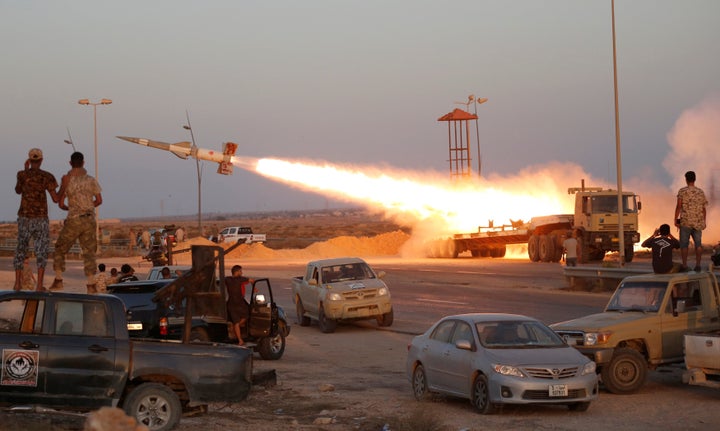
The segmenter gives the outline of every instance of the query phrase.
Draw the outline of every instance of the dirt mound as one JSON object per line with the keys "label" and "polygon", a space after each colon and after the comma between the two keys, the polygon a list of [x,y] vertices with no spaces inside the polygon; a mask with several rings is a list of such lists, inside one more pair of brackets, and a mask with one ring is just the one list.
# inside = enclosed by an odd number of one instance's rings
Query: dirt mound
{"label": "dirt mound", "polygon": [[391,256],[398,255],[401,247],[410,236],[399,230],[392,232],[386,233],[371,237],[340,236],[326,241],[314,243],[304,249],[289,249],[273,250],[261,244],[242,245],[231,251],[226,257],[232,258],[257,259],[287,258],[292,259],[313,259],[346,256]]}

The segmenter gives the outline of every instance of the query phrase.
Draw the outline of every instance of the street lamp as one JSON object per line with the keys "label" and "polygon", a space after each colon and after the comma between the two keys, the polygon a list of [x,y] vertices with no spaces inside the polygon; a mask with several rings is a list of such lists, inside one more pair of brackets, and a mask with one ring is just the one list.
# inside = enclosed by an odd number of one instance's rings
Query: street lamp
{"label": "street lamp", "polygon": [[[201,187],[202,169],[198,157],[195,157],[196,165],[197,176],[198,192],[198,223],[199,235],[203,237],[202,220],[202,210]],[[190,124],[189,114],[186,110],[187,124],[183,126],[184,129],[190,131],[191,135],[192,145],[192,151],[197,155],[197,148],[194,137],[194,134]]]}
{"label": "street lamp", "polygon": [[[108,99],[101,99],[100,102],[91,103],[88,99],[81,99],[77,102],[82,105],[89,105],[93,107],[94,131],[94,161],[95,169],[94,176],[99,183],[98,160],[97,128],[97,120],[96,107],[99,105],[108,105],[112,103],[112,100]],[[98,252],[100,249],[99,222],[99,211],[98,207],[95,208],[96,230],[96,236]]]}

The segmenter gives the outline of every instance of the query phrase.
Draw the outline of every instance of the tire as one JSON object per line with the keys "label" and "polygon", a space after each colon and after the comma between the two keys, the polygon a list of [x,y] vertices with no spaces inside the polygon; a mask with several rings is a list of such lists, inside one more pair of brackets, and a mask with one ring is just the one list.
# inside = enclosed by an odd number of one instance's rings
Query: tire
{"label": "tire", "polygon": [[384,314],[377,318],[377,322],[379,326],[383,327],[387,327],[391,326],[394,320],[394,312],[392,308],[389,312]]}
{"label": "tire", "polygon": [[472,249],[474,250],[471,250],[471,255],[473,258],[477,258],[480,257],[480,251],[476,249]]}
{"label": "tire", "polygon": [[616,350],[609,364],[603,366],[601,370],[601,376],[603,384],[609,392],[617,394],[630,394],[636,392],[644,384],[647,371],[647,363],[644,357],[636,350],[629,348],[621,348]]}
{"label": "tire", "polygon": [[319,307],[318,320],[318,325],[322,333],[333,333],[337,326],[337,321],[333,319],[327,318],[325,314],[323,305],[321,303]]}
{"label": "tire", "polygon": [[634,247],[631,245],[625,247],[625,252],[624,261],[627,263],[633,262],[632,261],[634,257]]}
{"label": "tire", "polygon": [[484,374],[478,374],[473,383],[471,397],[472,395],[471,401],[474,407],[482,414],[493,414],[496,410],[496,406],[490,401],[489,390],[489,386],[487,378]]}
{"label": "tire", "polygon": [[555,249],[553,240],[552,236],[548,235],[541,235],[539,241],[539,256],[541,261],[546,262],[550,262],[554,259],[555,253]]}
{"label": "tire", "polygon": [[539,250],[539,236],[533,235],[529,238],[527,247],[529,259],[533,262],[537,262],[540,261]]}
{"label": "tire", "polygon": [[420,401],[424,401],[430,399],[430,391],[429,393],[427,378],[422,364],[418,364],[415,368],[412,375],[412,387],[414,396],[416,400]]}
{"label": "tire", "polygon": [[491,255],[494,258],[504,258],[504,257],[506,253],[506,246],[504,245],[497,245],[499,246],[495,246],[492,250]]}
{"label": "tire", "polygon": [[166,431],[175,427],[180,420],[182,407],[178,396],[171,389],[164,385],[156,383],[144,383],[132,390],[128,395],[123,405],[124,410],[127,414],[135,419],[139,424],[147,426],[150,431]]}
{"label": "tire", "polygon": [[568,404],[567,406],[570,411],[580,412],[584,412],[587,411],[590,405],[590,402],[578,402],[576,403]]}
{"label": "tire", "polygon": [[279,360],[283,355],[285,348],[286,341],[282,331],[279,329],[277,335],[270,337],[264,337],[259,340],[257,350],[263,360]]}
{"label": "tire", "polygon": [[308,326],[312,323],[310,317],[306,316],[305,315],[305,311],[301,300],[298,296],[296,299],[296,311],[298,324],[301,326]]}
{"label": "tire", "polygon": [[189,340],[192,342],[194,341],[199,342],[209,342],[210,338],[206,328],[200,327],[195,327],[197,328],[192,328]]}

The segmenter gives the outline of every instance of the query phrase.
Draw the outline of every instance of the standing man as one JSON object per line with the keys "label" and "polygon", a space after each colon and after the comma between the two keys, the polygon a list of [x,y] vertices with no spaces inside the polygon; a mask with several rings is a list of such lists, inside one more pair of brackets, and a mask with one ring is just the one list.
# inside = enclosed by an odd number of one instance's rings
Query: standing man
{"label": "standing man", "polygon": [[708,202],[702,189],[695,187],[696,175],[694,171],[687,171],[685,175],[687,186],[680,189],[677,195],[677,200],[675,212],[675,226],[679,228],[680,232],[680,236],[679,240],[682,260],[682,270],[687,270],[688,250],[690,237],[692,237],[695,250],[696,260],[695,271],[701,271],[700,265],[702,252],[702,231],[706,226],[706,207]]}
{"label": "standing man", "polygon": [[563,246],[565,250],[566,256],[566,266],[571,267],[577,266],[578,256],[578,242],[576,238],[577,237],[575,229],[570,234],[563,242]]}
{"label": "standing man", "polygon": [[673,249],[679,248],[680,244],[678,240],[671,235],[670,230],[670,226],[667,224],[663,224],[655,230],[652,236],[647,239],[642,243],[642,247],[652,248],[652,266],[655,273],[660,274],[678,272],[679,268],[674,264],[672,259]]}
{"label": "standing man", "polygon": [[94,275],[96,267],[96,256],[97,242],[95,208],[102,204],[101,188],[95,178],[88,175],[84,167],[84,155],[79,152],[73,152],[70,160],[71,170],[62,177],[58,200],[60,208],[68,211],[63,227],[56,242],[53,263],[55,278],[50,289],[63,290],[63,280],[62,275],[65,270],[65,256],[76,240],[79,240],[84,260],[84,271],[87,281],[87,293],[97,293],[97,286],[94,279]]}
{"label": "standing man", "polygon": [[24,170],[18,172],[15,191],[22,196],[18,215],[18,240],[13,263],[15,270],[15,281],[14,290],[19,291],[22,287],[23,270],[27,254],[29,239],[34,238],[37,269],[37,281],[36,290],[40,291],[44,290],[43,282],[49,247],[49,226],[48,209],[46,192],[49,192],[53,202],[58,203],[58,195],[56,191],[58,185],[54,176],[50,173],[40,169],[43,159],[43,154],[40,149],[34,148],[29,151],[29,158],[25,161]]}
{"label": "standing man", "polygon": [[232,323],[233,330],[238,340],[238,345],[243,345],[242,333],[242,329],[246,324],[249,313],[249,305],[245,298],[246,288],[246,284],[252,282],[250,279],[242,275],[242,267],[239,265],[234,265],[231,270],[231,277],[225,277],[226,290],[228,295],[227,306],[228,316]]}

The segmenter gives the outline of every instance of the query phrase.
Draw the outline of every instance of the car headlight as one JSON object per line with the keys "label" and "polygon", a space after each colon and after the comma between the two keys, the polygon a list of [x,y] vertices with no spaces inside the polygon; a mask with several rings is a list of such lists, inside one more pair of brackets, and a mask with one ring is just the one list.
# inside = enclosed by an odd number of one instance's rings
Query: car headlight
{"label": "car headlight", "polygon": [[333,293],[328,293],[326,299],[332,301],[338,301],[342,299],[342,295],[339,293],[331,292]]}
{"label": "car headlight", "polygon": [[493,364],[493,370],[497,373],[503,375],[519,377],[526,377],[519,368],[513,366],[500,364]]}
{"label": "car headlight", "polygon": [[593,361],[591,361],[584,365],[584,366],[582,370],[581,375],[595,374],[596,372],[596,363]]}
{"label": "car headlight", "polygon": [[585,333],[583,343],[586,346],[593,346],[599,344],[603,344],[607,342],[612,334],[609,330],[604,332],[591,332]]}
{"label": "car headlight", "polygon": [[381,296],[385,296],[389,294],[389,291],[387,287],[383,287],[379,289],[378,290],[378,295]]}

